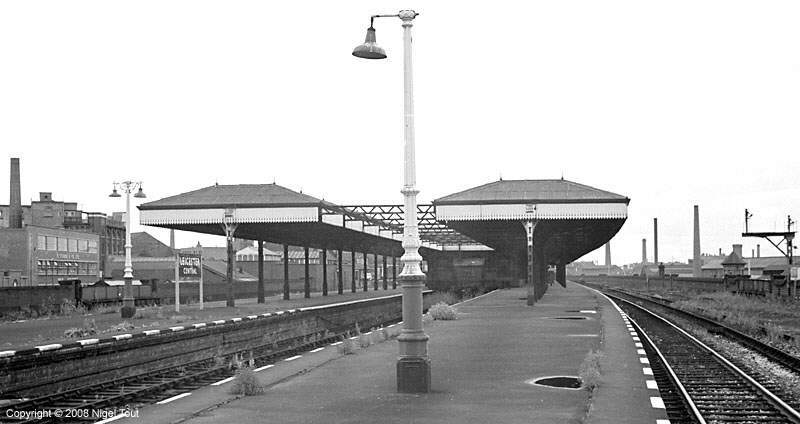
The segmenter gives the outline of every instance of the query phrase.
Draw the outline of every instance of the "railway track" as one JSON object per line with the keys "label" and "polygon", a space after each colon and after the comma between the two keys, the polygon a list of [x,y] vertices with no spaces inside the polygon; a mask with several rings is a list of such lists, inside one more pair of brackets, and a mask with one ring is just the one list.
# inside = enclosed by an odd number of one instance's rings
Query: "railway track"
{"label": "railway track", "polygon": [[713,334],[717,334],[733,341],[779,364],[800,375],[800,358],[764,343],[746,334],[708,318],[673,307],[668,304],[666,300],[640,296],[636,294],[621,290],[613,289],[613,294],[651,307],[689,321]]}
{"label": "railway track", "polygon": [[[192,362],[178,366],[167,367],[131,376],[76,388],[3,406],[4,410],[27,411],[44,411],[44,416],[18,419],[0,416],[0,422],[18,424],[80,422],[96,421],[102,419],[92,415],[92,411],[105,410],[121,410],[135,405],[150,404],[208,385],[221,379],[235,375],[237,367],[232,365],[240,363],[255,367],[263,367],[300,353],[338,341],[349,334],[350,326],[341,326],[330,330],[325,337],[317,337],[313,334],[298,336],[255,348],[232,353],[222,357]],[[62,416],[58,418],[45,411],[61,411]],[[381,327],[397,321],[398,319],[382,323]],[[69,411],[69,417],[64,416],[65,411]]]}
{"label": "railway track", "polygon": [[651,367],[672,423],[800,423],[800,415],[783,397],[787,395],[773,385],[760,383],[757,377],[751,376],[708,346],[671,322],[642,306],[610,294],[634,324],[651,361]]}

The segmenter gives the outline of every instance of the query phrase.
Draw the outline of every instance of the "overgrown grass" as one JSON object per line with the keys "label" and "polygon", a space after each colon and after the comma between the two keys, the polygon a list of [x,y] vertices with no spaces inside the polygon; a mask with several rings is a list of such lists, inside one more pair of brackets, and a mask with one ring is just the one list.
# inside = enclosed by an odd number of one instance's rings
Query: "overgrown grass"
{"label": "overgrown grass", "polygon": [[64,331],[64,337],[69,338],[85,337],[97,334],[98,332],[94,319],[88,319],[84,321],[83,326],[79,328],[76,327],[70,328]]}
{"label": "overgrown grass", "polygon": [[455,308],[451,306],[444,302],[439,302],[430,307],[428,312],[434,320],[453,320],[457,319],[457,312]]}
{"label": "overgrown grass", "polygon": [[230,391],[233,394],[241,394],[247,396],[262,394],[265,388],[261,385],[252,369],[245,367],[238,370],[232,384]]}
{"label": "overgrown grass", "polygon": [[800,337],[791,337],[791,333],[800,334],[800,308],[796,303],[780,298],[773,298],[749,297],[720,292],[721,293],[710,293],[687,300],[676,301],[672,305],[678,308],[703,315],[736,328],[758,338],[776,345],[789,345],[800,350]]}
{"label": "overgrown grass", "polygon": [[579,376],[582,382],[582,388],[590,393],[590,397],[598,387],[601,374],[600,362],[603,356],[602,352],[594,350],[587,353],[579,369]]}
{"label": "overgrown grass", "polygon": [[458,302],[458,298],[455,293],[449,291],[446,292],[436,292],[428,296],[429,301],[433,304],[444,303],[448,305],[454,304]]}

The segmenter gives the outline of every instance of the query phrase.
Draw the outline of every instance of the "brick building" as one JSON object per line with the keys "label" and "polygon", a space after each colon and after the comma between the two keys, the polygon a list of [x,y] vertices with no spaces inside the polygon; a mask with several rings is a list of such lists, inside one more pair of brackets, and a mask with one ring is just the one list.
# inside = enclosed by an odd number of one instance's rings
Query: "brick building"
{"label": "brick building", "polygon": [[11,278],[3,278],[0,282],[2,286],[20,286],[55,285],[64,280],[79,280],[83,283],[95,283],[99,277],[99,236],[88,232],[28,225],[22,228],[0,228],[0,270]]}

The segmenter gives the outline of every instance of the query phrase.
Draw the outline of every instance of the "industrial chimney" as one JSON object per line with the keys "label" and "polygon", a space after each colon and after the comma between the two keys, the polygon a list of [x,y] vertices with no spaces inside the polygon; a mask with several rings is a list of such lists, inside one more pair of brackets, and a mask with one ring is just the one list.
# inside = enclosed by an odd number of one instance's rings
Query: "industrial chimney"
{"label": "industrial chimney", "polygon": [[646,264],[647,262],[646,244],[646,240],[644,237],[642,240],[642,264]]}
{"label": "industrial chimney", "polygon": [[606,243],[605,248],[605,265],[608,267],[612,266],[611,265],[611,256],[610,241]]}
{"label": "industrial chimney", "polygon": [[759,258],[760,258],[760,244],[757,244],[756,249],[756,257]]}
{"label": "industrial chimney", "polygon": [[20,167],[19,158],[11,158],[10,167],[10,191],[9,214],[9,228],[22,228],[22,221],[23,215],[21,201]]}
{"label": "industrial chimney", "polygon": [[693,276],[697,278],[701,277],[701,256],[700,237],[699,214],[699,209],[698,205],[694,205],[694,232],[693,255]]}
{"label": "industrial chimney", "polygon": [[653,218],[654,232],[654,263],[657,264],[659,263],[658,256],[658,231],[657,218]]}

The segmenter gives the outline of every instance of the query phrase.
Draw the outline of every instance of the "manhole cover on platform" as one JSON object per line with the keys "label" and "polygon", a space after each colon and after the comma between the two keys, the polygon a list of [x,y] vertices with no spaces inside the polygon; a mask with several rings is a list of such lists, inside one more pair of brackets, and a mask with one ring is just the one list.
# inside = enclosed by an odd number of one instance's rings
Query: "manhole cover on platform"
{"label": "manhole cover on platform", "polygon": [[526,381],[526,384],[568,389],[581,389],[582,382],[580,378],[572,376],[552,376],[550,377],[543,377]]}

